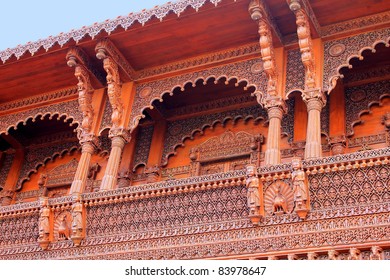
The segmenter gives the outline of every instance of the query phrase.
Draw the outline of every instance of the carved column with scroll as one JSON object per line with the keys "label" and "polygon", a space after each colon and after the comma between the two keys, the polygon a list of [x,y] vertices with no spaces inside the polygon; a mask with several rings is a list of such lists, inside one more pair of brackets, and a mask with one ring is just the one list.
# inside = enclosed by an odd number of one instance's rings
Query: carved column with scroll
{"label": "carved column with scroll", "polygon": [[263,2],[258,0],[252,0],[249,6],[250,17],[258,23],[258,32],[260,36],[259,42],[261,51],[261,56],[263,63],[264,71],[267,76],[267,91],[266,96],[263,97],[261,101],[268,112],[269,120],[269,125],[267,141],[267,148],[265,152],[265,164],[268,165],[279,164],[281,161],[280,151],[281,131],[281,122],[283,114],[287,112],[285,103],[278,90],[278,81],[279,77],[275,59],[274,49],[272,39],[271,25]]}
{"label": "carved column with scroll", "polygon": [[305,151],[305,159],[314,158],[322,157],[321,136],[321,122],[320,117],[322,108],[326,105],[326,99],[319,85],[316,70],[316,66],[310,30],[310,24],[309,19],[304,9],[302,8],[299,0],[290,0],[288,1],[290,9],[294,12],[296,19],[298,40],[301,53],[301,59],[305,69],[305,89],[302,97],[307,106],[308,116],[307,135]]}
{"label": "carved column with scroll", "polygon": [[122,88],[121,77],[119,71],[120,67],[129,80],[133,79],[134,71],[128,64],[126,60],[112,42],[107,39],[103,40],[99,41],[95,48],[97,58],[103,60],[103,67],[107,74],[107,92],[112,109],[112,116],[111,114],[112,126],[109,133],[112,142],[112,146],[109,158],[103,179],[101,185],[100,190],[108,190],[115,189],[117,185],[118,172],[124,147],[126,143],[130,141],[130,135],[126,128],[124,128],[124,107],[122,99]]}
{"label": "carved column with scroll", "polygon": [[79,48],[73,48],[68,51],[66,58],[68,67],[75,67],[75,75],[78,80],[79,108],[83,117],[81,125],[78,129],[78,135],[79,141],[82,147],[82,153],[74,179],[72,183],[70,193],[82,193],[85,189],[89,167],[92,155],[94,153],[96,145],[96,139],[92,131],[94,116],[94,110],[92,104],[92,97],[94,89],[91,84],[90,75],[86,65],[88,65],[85,54]]}

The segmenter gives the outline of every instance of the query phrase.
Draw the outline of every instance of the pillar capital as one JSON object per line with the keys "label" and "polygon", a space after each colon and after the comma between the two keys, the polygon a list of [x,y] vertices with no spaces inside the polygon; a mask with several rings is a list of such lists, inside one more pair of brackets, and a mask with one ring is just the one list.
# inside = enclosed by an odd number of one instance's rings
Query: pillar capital
{"label": "pillar capital", "polygon": [[321,111],[322,109],[326,104],[326,97],[322,90],[318,88],[315,89],[305,90],[302,95],[302,98],[306,104],[308,112],[312,110],[314,110]]}
{"label": "pillar capital", "polygon": [[115,139],[123,139],[124,143],[123,141],[124,144],[130,142],[131,138],[129,131],[125,128],[123,127],[119,127],[117,128],[112,128],[109,132],[109,138],[111,138],[114,144],[114,139],[116,142],[120,141]]}
{"label": "pillar capital", "polygon": [[265,99],[264,104],[265,109],[267,109],[269,118],[277,118],[282,119],[283,115],[283,114],[287,113],[287,108],[286,104],[284,100],[278,97],[272,98],[273,97],[268,97],[270,98]]}

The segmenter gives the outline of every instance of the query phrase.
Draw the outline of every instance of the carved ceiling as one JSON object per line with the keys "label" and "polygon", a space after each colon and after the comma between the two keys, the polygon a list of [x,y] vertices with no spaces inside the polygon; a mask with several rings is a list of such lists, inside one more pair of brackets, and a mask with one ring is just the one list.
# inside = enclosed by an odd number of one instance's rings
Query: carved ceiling
{"label": "carved ceiling", "polygon": [[[126,61],[125,63],[136,72],[173,63],[185,64],[188,59],[258,42],[257,26],[251,19],[248,13],[249,0],[181,0],[145,11],[86,27],[56,36],[0,52],[0,104],[28,96],[30,97],[40,94],[74,86],[75,82],[73,74],[66,65],[65,57],[69,48],[76,46],[83,49],[97,73],[104,73],[102,64],[96,57],[95,48],[100,39],[108,38]],[[310,17],[313,37],[317,36],[315,31],[322,30],[329,25],[340,24],[327,30],[327,36],[340,32],[345,32],[345,26],[361,26],[361,23],[341,24],[345,21],[381,13],[382,17],[372,20],[366,19],[364,26],[389,25],[388,6],[387,1],[369,0],[358,0],[347,6],[343,1],[300,0]],[[295,16],[290,10],[286,0],[264,0],[274,32],[279,32],[283,44],[296,43],[296,31]]]}

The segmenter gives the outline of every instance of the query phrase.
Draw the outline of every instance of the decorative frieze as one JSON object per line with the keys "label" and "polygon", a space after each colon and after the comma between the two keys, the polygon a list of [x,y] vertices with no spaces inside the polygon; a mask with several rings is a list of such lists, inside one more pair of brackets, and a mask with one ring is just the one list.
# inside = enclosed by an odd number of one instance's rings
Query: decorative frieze
{"label": "decorative frieze", "polygon": [[[339,71],[343,67],[349,67],[350,63],[349,60],[354,57],[362,58],[362,51],[369,49],[374,50],[375,46],[380,42],[387,44],[389,44],[390,29],[386,28],[365,33],[337,40],[328,41],[324,43],[324,57],[323,86],[324,90],[330,92],[336,85],[337,80],[342,76]],[[340,45],[341,44],[345,46],[345,51],[334,51],[336,45]]]}
{"label": "decorative frieze", "polygon": [[385,133],[378,133],[380,134],[364,136],[360,137],[349,138],[347,139],[348,147],[350,148],[357,147],[361,147],[375,144],[386,143],[387,139],[387,134]]}
{"label": "decorative frieze", "polygon": [[[188,84],[196,85],[196,82],[200,80],[206,81],[212,79],[219,80],[223,78],[229,80],[235,79],[238,83],[245,82],[246,84],[245,88],[254,87],[255,89],[255,94],[259,96],[266,92],[266,81],[264,72],[258,73],[253,73],[249,70],[255,64],[262,61],[258,59],[252,59],[244,61],[228,64],[222,66],[210,68],[204,70],[172,77],[137,85],[137,94],[133,106],[130,121],[130,128],[133,129],[137,126],[138,122],[142,117],[142,112],[145,108],[149,108],[154,100],[162,100],[165,93],[172,93],[176,89],[185,90],[185,86]],[[142,94],[145,88],[149,88],[149,94],[146,95]]]}
{"label": "decorative frieze", "polygon": [[145,166],[147,165],[148,158],[153,135],[154,127],[152,126],[140,126],[139,129],[136,140],[137,142],[135,150],[135,154],[133,164],[133,171],[135,171],[135,168],[142,164]]}
{"label": "decorative frieze", "polygon": [[61,118],[65,117],[64,121],[72,120],[72,124],[75,123],[82,123],[82,115],[78,108],[78,103],[77,99],[73,100],[50,105],[36,108],[26,111],[22,111],[17,113],[1,116],[0,117],[0,133],[7,133],[7,131],[13,127],[15,128],[20,123],[26,123],[29,119],[33,120],[47,116]]}

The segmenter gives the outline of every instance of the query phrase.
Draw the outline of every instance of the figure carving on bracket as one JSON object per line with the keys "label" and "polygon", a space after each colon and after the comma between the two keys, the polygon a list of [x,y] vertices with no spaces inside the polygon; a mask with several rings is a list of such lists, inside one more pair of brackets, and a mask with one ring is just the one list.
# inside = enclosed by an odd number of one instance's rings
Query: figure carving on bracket
{"label": "figure carving on bracket", "polygon": [[247,203],[249,210],[249,216],[253,224],[257,224],[260,222],[261,216],[260,207],[261,209],[261,195],[259,189],[260,181],[259,181],[255,165],[250,164],[246,166],[246,175],[247,177],[246,181],[247,191]]}
{"label": "figure carving on bracket", "polygon": [[48,199],[45,197],[41,197],[40,200],[40,215],[38,225],[39,234],[38,237],[38,242],[43,250],[47,249],[48,245],[50,241],[50,219],[49,221],[50,215],[50,210],[48,206]]}
{"label": "figure carving on bracket", "polygon": [[338,257],[339,253],[335,250],[329,250],[328,253],[328,260],[338,260]]}
{"label": "figure carving on bracket", "polygon": [[11,204],[14,195],[14,191],[6,190],[1,190],[0,193],[0,206],[6,206]]}
{"label": "figure carving on bracket", "polygon": [[377,246],[373,246],[371,249],[370,258],[370,260],[381,260],[385,259],[383,257],[383,249],[381,247]]}
{"label": "figure carving on bracket", "polygon": [[390,112],[386,112],[382,117],[381,119],[381,123],[385,126],[386,130],[390,130]]}
{"label": "figure carving on bracket", "polygon": [[291,175],[292,177],[292,181],[294,197],[295,207],[294,209],[295,211],[301,219],[305,219],[307,214],[309,210],[308,201],[308,182],[306,173],[302,170],[302,166],[300,158],[292,158],[292,168],[293,170]]}
{"label": "figure carving on bracket", "polygon": [[350,248],[349,253],[348,260],[361,260],[361,253],[359,249],[355,248]]}

